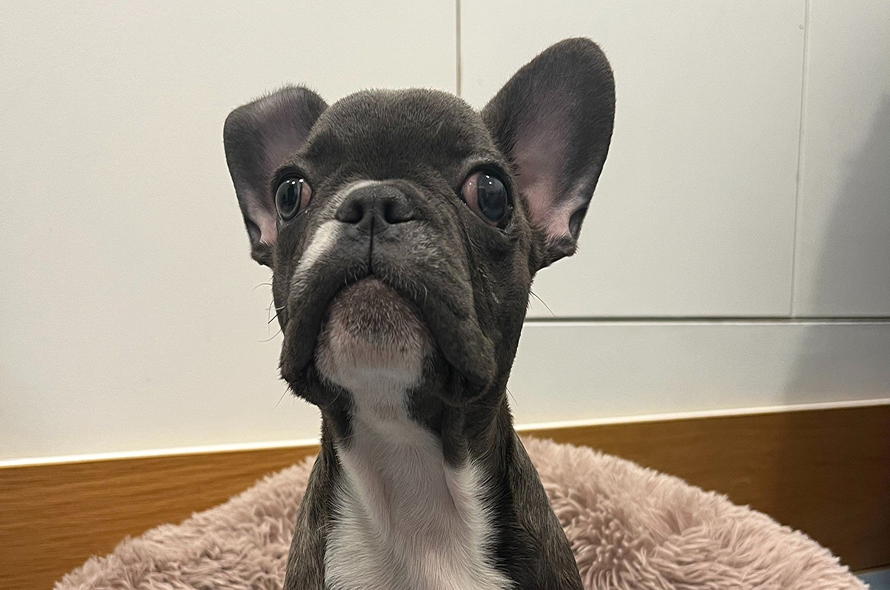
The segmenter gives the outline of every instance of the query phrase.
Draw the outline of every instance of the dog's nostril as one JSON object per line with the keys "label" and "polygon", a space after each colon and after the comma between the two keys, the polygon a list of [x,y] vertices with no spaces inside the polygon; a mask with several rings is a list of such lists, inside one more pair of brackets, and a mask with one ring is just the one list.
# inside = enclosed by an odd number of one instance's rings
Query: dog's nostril
{"label": "dog's nostril", "polygon": [[404,197],[401,201],[394,199],[388,199],[383,203],[382,212],[383,219],[389,224],[394,224],[406,222],[413,219],[413,209]]}
{"label": "dog's nostril", "polygon": [[357,224],[361,222],[365,216],[366,211],[365,204],[359,200],[348,200],[339,207],[335,214],[335,218],[339,221],[344,223]]}
{"label": "dog's nostril", "polygon": [[368,231],[372,228],[375,233],[383,230],[390,225],[403,223],[414,219],[414,209],[406,195],[396,187],[376,184],[358,188],[352,191],[340,205],[335,214],[335,219],[343,223],[354,225],[359,230]]}

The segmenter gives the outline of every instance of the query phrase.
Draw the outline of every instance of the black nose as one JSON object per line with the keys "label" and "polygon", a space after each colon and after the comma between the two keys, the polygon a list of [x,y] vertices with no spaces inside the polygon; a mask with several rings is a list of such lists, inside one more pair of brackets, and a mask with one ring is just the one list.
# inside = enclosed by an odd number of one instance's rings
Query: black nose
{"label": "black nose", "polygon": [[414,218],[414,211],[406,195],[397,188],[381,184],[374,184],[353,189],[339,207],[335,214],[335,219],[341,222],[353,225],[358,231],[380,233],[393,225],[410,221]]}

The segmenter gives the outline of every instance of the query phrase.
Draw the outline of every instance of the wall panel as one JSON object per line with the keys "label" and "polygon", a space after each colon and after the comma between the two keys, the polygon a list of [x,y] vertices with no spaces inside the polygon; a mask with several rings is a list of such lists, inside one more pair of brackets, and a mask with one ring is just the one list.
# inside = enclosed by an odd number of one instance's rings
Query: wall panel
{"label": "wall panel", "polygon": [[844,2],[813,0],[810,9],[801,181],[795,270],[794,313],[803,316],[890,316],[890,142],[890,3],[882,0],[860,0]]}
{"label": "wall panel", "polygon": [[[787,316],[790,312],[792,256],[804,39],[804,1],[716,2],[638,2],[563,0],[545,3],[461,0],[462,91],[465,99],[482,107],[516,69],[553,42],[572,36],[588,36],[600,44],[613,64],[617,89],[616,123],[611,150],[580,240],[580,253],[539,276],[535,291],[558,317],[619,316]],[[551,311],[534,301],[531,315],[548,317]]]}

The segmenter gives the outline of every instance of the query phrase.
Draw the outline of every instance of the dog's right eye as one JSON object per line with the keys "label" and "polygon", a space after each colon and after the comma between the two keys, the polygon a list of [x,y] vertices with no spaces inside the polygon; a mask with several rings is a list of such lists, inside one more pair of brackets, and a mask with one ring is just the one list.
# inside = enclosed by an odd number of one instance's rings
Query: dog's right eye
{"label": "dog's right eye", "polygon": [[284,221],[288,221],[296,216],[296,214],[307,206],[311,197],[312,191],[310,186],[303,178],[291,177],[283,180],[279,185],[276,191],[275,198],[275,204],[279,217]]}
{"label": "dog's right eye", "polygon": [[488,224],[496,227],[503,228],[509,217],[512,207],[507,189],[502,180],[492,172],[481,170],[473,173],[465,180],[460,193],[463,200],[476,214]]}

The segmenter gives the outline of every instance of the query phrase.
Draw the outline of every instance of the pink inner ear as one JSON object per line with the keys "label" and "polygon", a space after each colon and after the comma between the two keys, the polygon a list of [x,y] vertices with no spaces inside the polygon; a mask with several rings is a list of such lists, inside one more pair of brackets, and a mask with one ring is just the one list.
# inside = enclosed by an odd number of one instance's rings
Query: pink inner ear
{"label": "pink inner ear", "polygon": [[[529,218],[532,225],[544,231],[549,243],[556,243],[566,238],[571,238],[569,223],[572,214],[579,204],[573,195],[564,195],[564,202],[557,202],[557,172],[561,167],[558,154],[564,153],[563,141],[558,132],[551,126],[544,127],[539,124],[528,130],[517,140],[514,155],[518,174],[517,179],[520,192],[524,199]],[[534,141],[522,141],[532,136]]]}
{"label": "pink inner ear", "polygon": [[277,237],[277,215],[273,212],[268,211],[264,206],[260,205],[255,200],[250,202],[248,209],[249,218],[256,224],[260,231],[259,242],[269,245],[274,245]]}
{"label": "pink inner ear", "polygon": [[277,227],[274,220],[270,221],[269,218],[263,218],[263,221],[260,226],[261,233],[260,242],[270,245],[274,245],[277,237]]}

